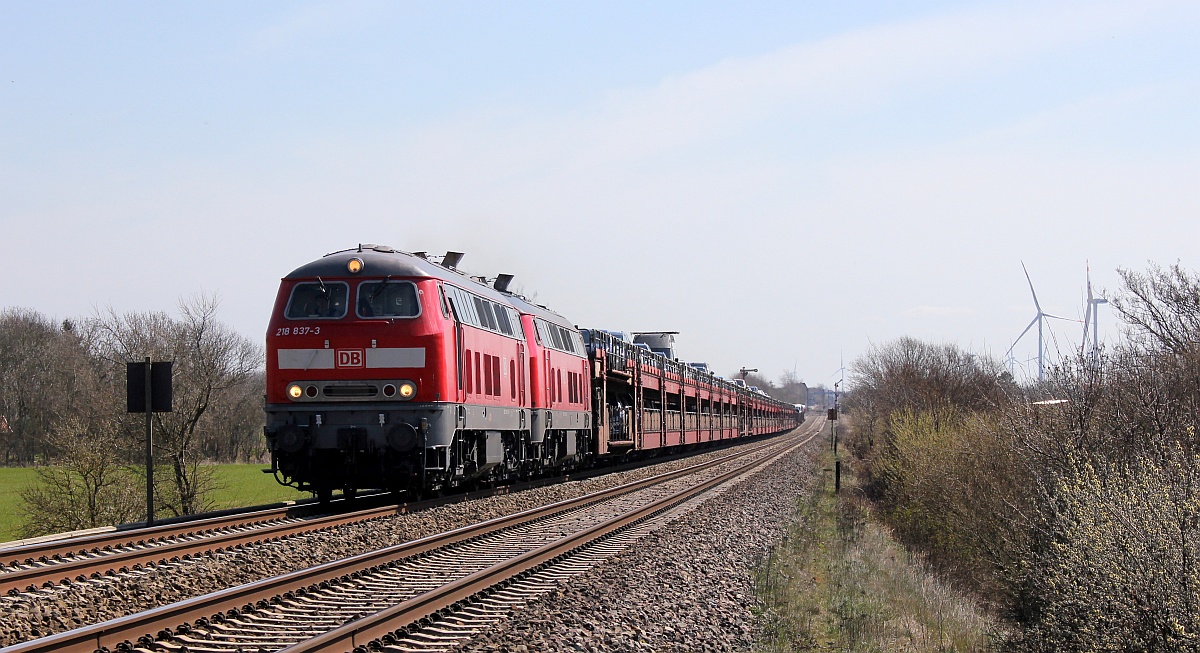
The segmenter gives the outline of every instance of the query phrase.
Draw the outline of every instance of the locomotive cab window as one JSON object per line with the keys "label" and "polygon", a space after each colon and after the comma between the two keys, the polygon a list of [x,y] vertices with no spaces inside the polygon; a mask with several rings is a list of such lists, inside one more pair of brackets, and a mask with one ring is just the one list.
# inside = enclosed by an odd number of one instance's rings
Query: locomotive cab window
{"label": "locomotive cab window", "polygon": [[420,316],[420,305],[415,285],[411,282],[383,280],[381,281],[364,281],[358,285],[357,313],[359,317],[410,318]]}
{"label": "locomotive cab window", "polygon": [[349,293],[348,284],[341,282],[300,282],[293,287],[284,316],[289,319],[336,319],[344,317],[347,311],[347,300]]}

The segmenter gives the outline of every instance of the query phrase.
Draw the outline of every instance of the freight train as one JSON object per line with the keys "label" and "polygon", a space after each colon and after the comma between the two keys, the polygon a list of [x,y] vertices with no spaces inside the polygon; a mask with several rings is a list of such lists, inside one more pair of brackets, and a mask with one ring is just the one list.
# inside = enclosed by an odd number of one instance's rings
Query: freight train
{"label": "freight train", "polygon": [[716,376],[703,365],[691,366],[674,359],[673,334],[650,334],[631,340],[625,334],[577,327],[561,315],[508,290],[511,275],[501,275],[493,282],[459,272],[460,253],[437,257],[375,245],[362,245],[304,264],[282,279],[266,336],[266,437],[271,455],[271,470],[280,482],[313,492],[325,502],[339,488],[348,497],[365,488],[403,491],[415,495],[568,471],[612,458],[786,431],[804,420],[795,407]]}

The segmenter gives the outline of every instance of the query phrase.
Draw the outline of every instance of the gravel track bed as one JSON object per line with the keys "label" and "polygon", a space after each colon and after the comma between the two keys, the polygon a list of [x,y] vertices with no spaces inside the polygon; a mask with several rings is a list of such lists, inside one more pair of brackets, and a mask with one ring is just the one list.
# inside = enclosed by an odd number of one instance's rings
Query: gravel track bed
{"label": "gravel track bed", "polygon": [[236,585],[243,584],[394,545],[463,526],[571,498],[695,464],[753,444],[746,444],[637,469],[500,496],[464,502],[365,523],[347,525],[328,532],[297,536],[287,540],[233,550],[177,563],[167,563],[128,574],[43,589],[14,597],[0,596],[0,647],[135,613]]}
{"label": "gravel track bed", "polygon": [[781,458],[761,473],[744,480],[720,496],[712,498],[668,526],[640,540],[625,551],[511,613],[506,621],[451,650],[458,652],[525,653],[547,651],[597,652],[620,651],[745,651],[753,648],[760,632],[752,609],[757,605],[752,580],[752,569],[771,544],[783,535],[796,498],[807,492],[812,482],[810,444]]}

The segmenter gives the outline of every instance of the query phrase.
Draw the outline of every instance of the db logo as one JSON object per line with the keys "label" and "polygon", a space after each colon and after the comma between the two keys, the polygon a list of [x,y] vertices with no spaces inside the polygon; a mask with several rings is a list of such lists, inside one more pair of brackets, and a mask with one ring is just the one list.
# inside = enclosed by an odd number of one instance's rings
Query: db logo
{"label": "db logo", "polygon": [[365,354],[364,350],[360,349],[340,349],[336,351],[336,367],[341,368],[360,368],[364,366]]}

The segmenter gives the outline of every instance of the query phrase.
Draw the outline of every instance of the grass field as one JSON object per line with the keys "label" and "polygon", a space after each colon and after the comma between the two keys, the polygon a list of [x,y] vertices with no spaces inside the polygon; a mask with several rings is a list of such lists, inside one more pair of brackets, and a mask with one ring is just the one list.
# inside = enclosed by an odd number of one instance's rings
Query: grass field
{"label": "grass field", "polygon": [[28,484],[36,480],[35,470],[31,468],[12,468],[0,467],[0,542],[10,541],[19,537],[20,525],[20,491]]}
{"label": "grass field", "polygon": [[214,493],[214,500],[218,509],[251,506],[312,497],[310,493],[302,492],[278,484],[272,475],[261,472],[270,465],[250,464],[248,465],[215,465],[218,488]]}
{"label": "grass field", "polygon": [[[310,494],[279,485],[271,475],[262,473],[264,465],[258,464],[242,465],[218,465],[214,467],[218,488],[212,497],[218,509],[258,505],[310,497]],[[34,468],[0,468],[0,543],[20,538],[21,502],[19,494],[25,486],[38,480]]]}

